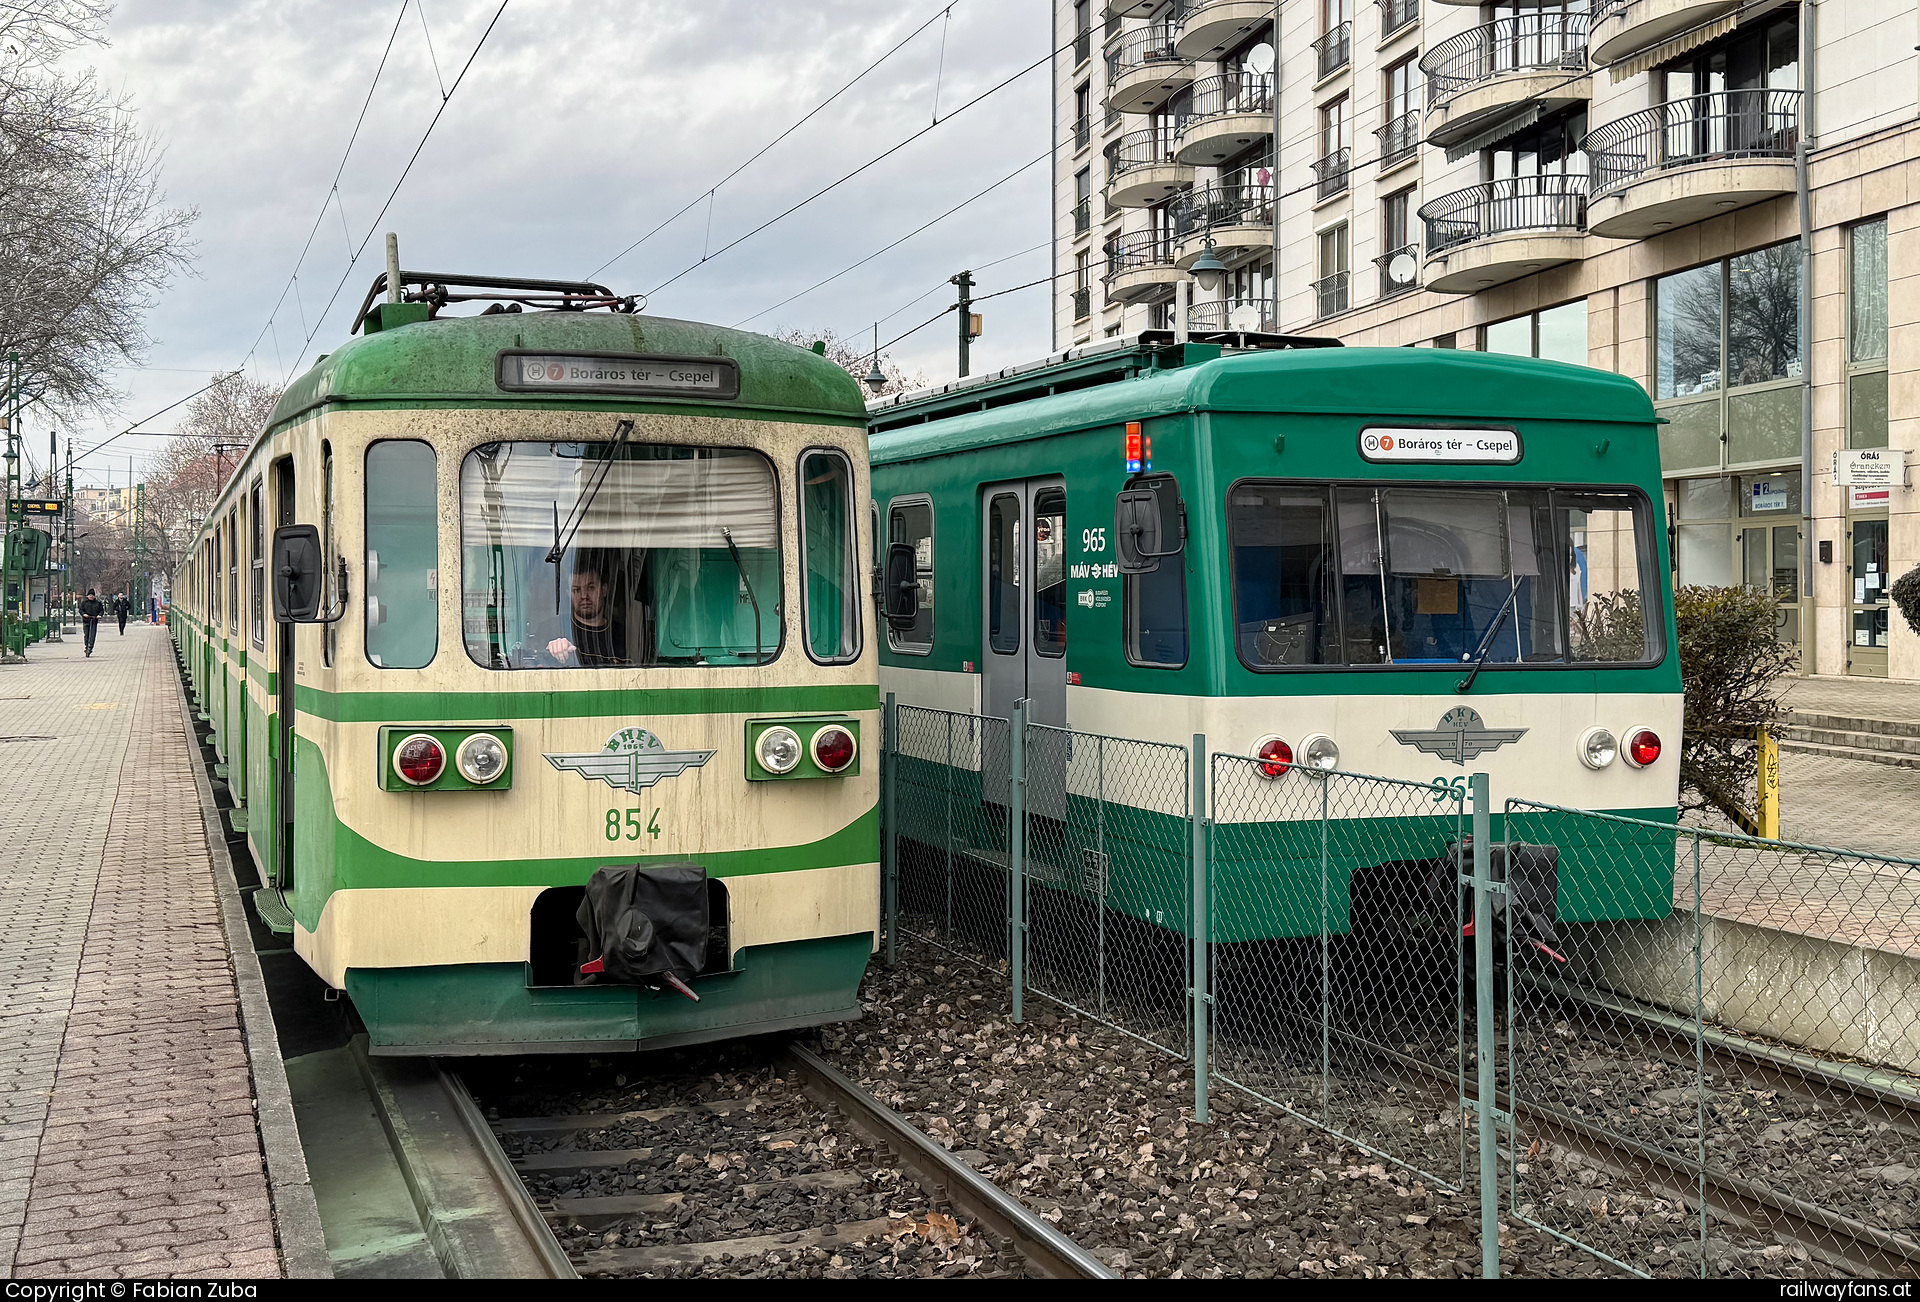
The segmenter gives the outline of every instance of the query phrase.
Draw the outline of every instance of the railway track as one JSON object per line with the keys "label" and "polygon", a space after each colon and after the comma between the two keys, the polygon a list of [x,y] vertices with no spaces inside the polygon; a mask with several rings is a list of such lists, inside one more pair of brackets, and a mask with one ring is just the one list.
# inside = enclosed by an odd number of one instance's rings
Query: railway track
{"label": "railway track", "polygon": [[987,1277],[1112,1278],[1114,1272],[1039,1217],[806,1048],[741,1045],[659,1056],[631,1078],[605,1062],[580,1069],[565,1059],[530,1059],[480,1084],[492,1132],[569,1262],[581,1275],[621,1277]]}

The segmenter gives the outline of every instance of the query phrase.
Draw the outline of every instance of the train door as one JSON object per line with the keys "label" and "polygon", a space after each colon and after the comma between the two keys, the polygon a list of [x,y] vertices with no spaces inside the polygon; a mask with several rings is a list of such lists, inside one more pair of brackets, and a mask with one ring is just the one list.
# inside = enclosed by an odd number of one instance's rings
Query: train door
{"label": "train door", "polygon": [[[1058,477],[991,485],[982,492],[983,585],[982,714],[1011,720],[1015,700],[1027,699],[1029,721],[1057,729],[1066,728],[1066,566],[1067,508],[1064,484]],[[1029,809],[1058,818],[1064,814],[1065,740],[1054,746],[1044,739],[1029,755]],[[990,776],[989,792],[1004,797],[1008,775],[1003,770]]]}
{"label": "train door", "polygon": [[[277,699],[275,705],[276,802],[275,835],[276,884],[283,892],[292,888],[294,813],[294,771],[293,756],[296,672],[295,647],[297,625],[270,621],[276,644]],[[294,524],[295,480],[293,460],[287,457],[276,464],[275,527]]]}

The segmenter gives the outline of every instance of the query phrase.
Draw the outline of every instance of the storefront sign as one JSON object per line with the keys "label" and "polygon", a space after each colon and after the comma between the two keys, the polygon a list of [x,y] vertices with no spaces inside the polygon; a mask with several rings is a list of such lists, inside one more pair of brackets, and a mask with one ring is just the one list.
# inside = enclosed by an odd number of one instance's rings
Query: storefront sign
{"label": "storefront sign", "polygon": [[1521,445],[1517,431],[1490,429],[1376,428],[1363,429],[1360,436],[1360,452],[1368,462],[1418,462],[1515,464],[1521,459]]}
{"label": "storefront sign", "polygon": [[1904,487],[1906,483],[1905,450],[1891,448],[1840,450],[1834,454],[1835,484],[1850,487]]}
{"label": "storefront sign", "polygon": [[1751,512],[1757,513],[1788,510],[1790,503],[1788,488],[1784,481],[1761,480],[1751,483]]}
{"label": "storefront sign", "polygon": [[1891,498],[1891,488],[1848,488],[1848,505],[1850,510],[1881,508],[1889,506]]}

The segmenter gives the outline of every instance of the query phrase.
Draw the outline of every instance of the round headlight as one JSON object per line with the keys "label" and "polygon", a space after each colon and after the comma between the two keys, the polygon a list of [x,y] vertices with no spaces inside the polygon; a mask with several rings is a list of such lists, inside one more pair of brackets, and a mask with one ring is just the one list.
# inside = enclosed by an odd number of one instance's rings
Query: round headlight
{"label": "round headlight", "polygon": [[432,736],[419,732],[403,739],[393,751],[393,764],[396,774],[409,785],[419,786],[429,784],[440,777],[446,765],[446,753],[443,746]]}
{"label": "round headlight", "polygon": [[1649,728],[1637,728],[1629,730],[1623,755],[1629,765],[1635,768],[1643,768],[1656,762],[1662,753],[1662,742],[1658,735]]}
{"label": "round headlight", "polygon": [[775,726],[762,733],[756,745],[756,757],[761,767],[773,774],[782,775],[789,773],[797,766],[803,753],[800,739],[792,729],[782,726]]}
{"label": "round headlight", "polygon": [[508,758],[505,746],[498,738],[490,734],[483,733],[472,735],[462,742],[456,754],[456,768],[466,780],[477,785],[489,784],[505,772]]}
{"label": "round headlight", "polygon": [[1278,736],[1268,736],[1257,742],[1253,752],[1255,759],[1261,762],[1257,765],[1258,770],[1265,778],[1283,778],[1294,763],[1294,751],[1290,744]]}
{"label": "round headlight", "polygon": [[1614,734],[1602,727],[1589,728],[1581,737],[1577,749],[1581,761],[1589,767],[1596,770],[1603,769],[1612,763],[1618,752],[1618,745]]}
{"label": "round headlight", "polygon": [[815,733],[811,741],[811,753],[815,764],[823,771],[829,773],[838,773],[850,766],[857,754],[857,744],[849,729],[837,726],[830,726],[821,729]]}
{"label": "round headlight", "polygon": [[1312,734],[1303,740],[1299,752],[1301,765],[1309,769],[1321,772],[1330,772],[1338,768],[1340,757],[1339,748],[1332,738],[1324,734]]}

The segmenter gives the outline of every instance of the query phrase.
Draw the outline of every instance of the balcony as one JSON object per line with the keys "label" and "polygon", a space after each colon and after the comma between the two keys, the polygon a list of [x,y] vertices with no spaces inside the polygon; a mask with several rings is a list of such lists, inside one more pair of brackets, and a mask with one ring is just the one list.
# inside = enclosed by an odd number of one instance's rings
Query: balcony
{"label": "balcony", "polygon": [[1382,14],[1381,27],[1383,40],[1392,36],[1418,20],[1420,12],[1420,0],[1382,0]]}
{"label": "balcony", "polygon": [[1127,134],[1107,147],[1108,173],[1106,201],[1114,207],[1146,207],[1160,202],[1193,184],[1193,169],[1176,161],[1173,154],[1171,132],[1148,129]]}
{"label": "balcony", "polygon": [[1588,18],[1584,13],[1529,13],[1476,27],[1437,44],[1419,60],[1428,93],[1424,133],[1427,143],[1450,148],[1494,127],[1519,108],[1538,108],[1540,117],[1591,98],[1590,81],[1584,74],[1570,79],[1568,73],[1585,73]]}
{"label": "balcony", "polygon": [[1270,30],[1274,14],[1273,0],[1186,0],[1178,20],[1176,47],[1179,54],[1186,59],[1217,59],[1253,30]]}
{"label": "balcony", "polygon": [[1331,274],[1315,282],[1313,286],[1315,294],[1316,320],[1324,319],[1345,312],[1349,305],[1350,272],[1342,270]]}
{"label": "balcony", "polygon": [[1176,266],[1189,269],[1212,240],[1216,255],[1230,266],[1271,253],[1273,245],[1273,193],[1271,185],[1224,184],[1193,190],[1171,205]]}
{"label": "balcony", "polygon": [[1586,176],[1547,175],[1501,180],[1469,187],[1426,203],[1418,212],[1426,227],[1425,286],[1444,293],[1471,293],[1584,257],[1588,185]]}
{"label": "balcony", "polygon": [[1270,332],[1275,330],[1270,302],[1235,303],[1215,301],[1190,305],[1188,316],[1189,333],[1198,336],[1225,333]]}
{"label": "balcony", "polygon": [[1378,141],[1379,168],[1384,172],[1415,156],[1420,142],[1420,113],[1415,109],[1392,119],[1374,131]]}
{"label": "balcony", "polygon": [[[1383,254],[1374,260],[1379,274],[1378,298],[1384,300],[1417,290],[1419,286],[1418,268],[1420,251],[1418,245],[1406,245]],[[1394,272],[1405,273],[1404,278],[1396,278]]]}
{"label": "balcony", "polygon": [[1247,73],[1201,79],[1193,84],[1189,110],[1180,122],[1175,142],[1175,161],[1189,165],[1212,165],[1240,152],[1251,143],[1273,135],[1273,110],[1270,77]]}
{"label": "balcony", "polygon": [[1794,192],[1801,91],[1754,89],[1716,92],[1673,101],[1594,127],[1584,140],[1594,183],[1590,219],[1593,232],[1611,238],[1641,238]]}
{"label": "balcony", "polygon": [[1133,18],[1152,18],[1168,7],[1169,0],[1107,0],[1105,11],[1106,17]]}
{"label": "balcony", "polygon": [[1108,303],[1134,303],[1166,298],[1175,283],[1187,275],[1174,264],[1173,243],[1167,231],[1146,230],[1128,233],[1116,238],[1108,246],[1107,272],[1103,278]]}
{"label": "balcony", "polygon": [[1348,189],[1351,166],[1351,151],[1347,148],[1341,148],[1313,163],[1312,167],[1317,179],[1316,192],[1316,202],[1323,202],[1336,196]]}
{"label": "balcony", "polygon": [[1164,106],[1172,95],[1194,81],[1193,67],[1178,56],[1174,49],[1172,30],[1162,23],[1125,32],[1106,47],[1109,82],[1106,104],[1111,109],[1128,113],[1147,113]]}
{"label": "balcony", "polygon": [[1591,0],[1591,55],[1594,68],[1610,65],[1740,8],[1740,0]]}
{"label": "balcony", "polygon": [[1349,65],[1351,57],[1351,22],[1343,22],[1314,42],[1317,65],[1317,79],[1323,81]]}

